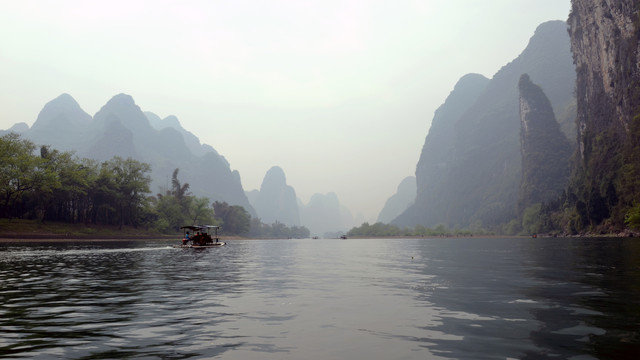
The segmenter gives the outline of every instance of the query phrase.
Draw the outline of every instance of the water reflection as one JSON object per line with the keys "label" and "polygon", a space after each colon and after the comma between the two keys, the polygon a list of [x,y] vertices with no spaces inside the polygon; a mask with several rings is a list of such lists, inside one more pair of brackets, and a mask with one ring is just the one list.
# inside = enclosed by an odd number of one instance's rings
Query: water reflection
{"label": "water reflection", "polygon": [[[640,306],[640,245],[637,241],[620,239],[472,239],[438,239],[415,244],[417,268],[415,268],[413,281],[417,281],[414,297],[428,309],[437,311],[435,316],[426,316],[425,326],[418,326],[426,332],[437,331],[435,336],[413,338],[433,353],[446,358],[490,359],[497,358],[539,359],[577,358],[620,359],[635,359],[640,352]],[[438,336],[446,333],[450,338]]]}
{"label": "water reflection", "polygon": [[400,239],[396,240],[258,241],[236,241],[225,247],[200,251],[170,248],[161,243],[120,243],[0,245],[0,357],[47,358],[129,358],[320,359],[366,358],[371,359],[633,359],[639,352],[640,244],[631,240],[523,239]]}
{"label": "water reflection", "polygon": [[[89,246],[49,245],[45,247],[9,249],[0,254],[0,275],[3,285],[0,294],[0,328],[3,334],[0,338],[0,354],[36,358],[45,354],[71,358],[84,357],[115,358],[160,355],[181,358],[199,355],[200,346],[192,345],[209,342],[213,336],[221,336],[218,312],[220,304],[216,303],[216,295],[233,293],[238,271],[233,271],[234,264],[223,261],[211,262],[213,253],[176,251],[165,246],[154,248],[122,248],[123,243],[109,244],[93,244]],[[217,350],[207,347],[208,354],[214,354]],[[222,265],[227,271],[222,274]]]}
{"label": "water reflection", "polygon": [[532,332],[531,339],[541,346],[552,348],[565,348],[576,349],[600,359],[636,359],[640,351],[640,242],[630,239],[575,239],[549,240],[527,246],[526,253],[530,255],[535,266],[528,272],[539,281],[539,285],[529,290],[530,296],[543,302],[545,307],[534,309],[533,314],[542,324],[539,330]]}

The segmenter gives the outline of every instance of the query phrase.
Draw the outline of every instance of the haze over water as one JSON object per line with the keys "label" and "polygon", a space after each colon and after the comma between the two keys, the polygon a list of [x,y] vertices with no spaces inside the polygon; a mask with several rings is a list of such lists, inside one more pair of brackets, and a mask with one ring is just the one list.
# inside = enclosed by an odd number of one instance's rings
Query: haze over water
{"label": "haze over water", "polygon": [[233,241],[226,247],[199,251],[169,248],[167,243],[96,243],[0,244],[0,358],[117,358],[326,359],[633,359],[640,351],[640,242],[624,239],[473,239],[299,240]]}

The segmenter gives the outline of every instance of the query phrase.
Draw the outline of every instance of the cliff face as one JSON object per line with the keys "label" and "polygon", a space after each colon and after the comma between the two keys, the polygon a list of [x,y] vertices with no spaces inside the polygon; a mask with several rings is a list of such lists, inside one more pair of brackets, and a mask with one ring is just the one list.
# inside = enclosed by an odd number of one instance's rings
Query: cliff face
{"label": "cliff face", "polygon": [[565,188],[570,172],[569,160],[572,150],[570,143],[561,131],[556,119],[550,102],[541,88],[533,83],[528,75],[524,74],[519,81],[520,102],[521,134],[522,174],[518,206],[519,214],[528,207],[535,204],[549,201],[558,197]]}
{"label": "cliff face", "polygon": [[639,36],[638,27],[640,20],[638,14],[640,3],[635,0],[573,0],[569,20],[572,52],[576,66],[577,124],[578,132],[577,139],[579,150],[575,171],[572,180],[572,190],[578,198],[575,208],[580,220],[575,227],[579,230],[607,223],[612,227],[609,231],[623,227],[625,214],[640,198],[640,189],[637,185],[637,180],[640,176],[640,167],[638,149],[636,144],[640,129],[635,118],[640,112],[640,89]]}
{"label": "cliff face", "polygon": [[571,44],[577,75],[576,91],[578,102],[577,124],[578,128],[578,141],[582,162],[588,161],[595,134],[609,129],[615,132],[618,137],[623,138],[640,103],[640,92],[634,84],[638,83],[640,72],[638,61],[638,32],[637,28],[639,3],[635,0],[573,0],[572,11],[569,17]]}
{"label": "cliff face", "polygon": [[563,115],[574,101],[575,69],[572,62],[566,22],[552,21],[540,25],[523,52],[488,80],[476,75],[463,77],[443,106],[435,114],[432,127],[426,139],[420,159],[416,169],[417,195],[415,204],[392,222],[401,226],[413,226],[419,224],[430,227],[442,224],[452,227],[457,226],[466,227],[472,224],[491,228],[514,219],[518,201],[521,175],[519,98],[517,90],[520,77],[524,72],[530,74],[544,90],[555,113]]}

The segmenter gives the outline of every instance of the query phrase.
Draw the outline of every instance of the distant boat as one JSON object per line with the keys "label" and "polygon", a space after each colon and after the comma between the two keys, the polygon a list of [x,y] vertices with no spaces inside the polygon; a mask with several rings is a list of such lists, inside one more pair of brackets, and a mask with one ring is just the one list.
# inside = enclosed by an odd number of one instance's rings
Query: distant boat
{"label": "distant boat", "polygon": [[342,235],[341,234],[340,239],[347,239],[347,236],[346,235]]}
{"label": "distant boat", "polygon": [[[206,248],[217,247],[226,245],[226,243],[219,241],[217,232],[220,227],[211,225],[191,225],[180,227],[184,232],[181,244],[172,246],[175,248]],[[213,239],[210,233],[212,228],[215,232],[215,236]]]}

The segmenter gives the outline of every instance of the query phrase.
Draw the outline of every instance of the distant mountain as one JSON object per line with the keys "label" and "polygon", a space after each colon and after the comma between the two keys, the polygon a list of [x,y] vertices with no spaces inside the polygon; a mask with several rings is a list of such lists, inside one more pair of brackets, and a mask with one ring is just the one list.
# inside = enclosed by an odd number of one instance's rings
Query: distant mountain
{"label": "distant mountain", "polygon": [[520,100],[522,172],[518,208],[520,213],[526,208],[532,205],[553,200],[560,195],[567,185],[570,173],[570,159],[573,149],[557,123],[551,104],[540,87],[534,84],[527,74],[522,74],[519,84]]}
{"label": "distant mountain", "polygon": [[377,219],[378,222],[389,223],[407,209],[415,200],[417,191],[416,180],[415,176],[409,176],[402,180],[397,189],[397,192],[387,200]]}
{"label": "distant mountain", "polygon": [[455,153],[456,124],[458,119],[474,104],[489,82],[484,76],[476,74],[468,74],[461,78],[443,104],[435,112],[431,127],[425,141],[416,170],[416,178],[417,194],[413,204],[393,222],[405,226],[413,226],[417,224],[425,224],[434,225],[445,220],[445,214],[441,214],[456,190],[448,186],[450,171],[455,165],[456,158]]}
{"label": "distant mountain", "polygon": [[435,114],[432,127],[426,139],[416,171],[417,195],[415,204],[392,222],[402,226],[412,226],[419,224],[430,226],[441,224],[465,227],[472,224],[491,228],[515,218],[521,177],[520,125],[518,83],[521,75],[527,73],[534,78],[547,95],[555,112],[571,119],[572,104],[576,104],[573,94],[576,74],[571,55],[566,22],[552,21],[540,25],[524,51],[514,60],[501,68],[489,82],[476,75],[468,75],[462,78],[443,106]]}
{"label": "distant mountain", "polygon": [[302,225],[308,228],[313,236],[334,237],[338,234],[343,234],[349,227],[353,225],[353,218],[349,210],[340,204],[338,197],[335,193],[329,193],[325,194],[314,194],[311,198],[308,204],[302,206],[301,210],[301,221]]}
{"label": "distant mountain", "polygon": [[17,123],[15,124],[10,128],[6,130],[0,130],[0,136],[12,132],[20,134],[24,132],[29,130],[29,126],[26,123],[22,122],[21,123]]}
{"label": "distant mountain", "polygon": [[62,150],[74,150],[78,156],[104,161],[114,156],[129,157],[152,164],[152,191],[159,192],[168,187],[169,179],[175,168],[180,168],[180,182],[190,184],[190,189],[195,195],[207,197],[212,201],[225,201],[233,205],[241,205],[253,216],[257,215],[243,192],[239,172],[231,170],[228,162],[211,147],[207,145],[200,145],[199,139],[181,127],[177,118],[171,117],[164,122],[170,125],[159,128],[152,126],[148,117],[136,104],[131,96],[124,94],[115,95],[92,117],[82,110],[75,100],[69,94],[63,94],[45,105],[33,126],[29,129],[22,131],[22,135],[39,145],[50,145],[54,148]]}
{"label": "distant mountain", "polygon": [[284,172],[279,166],[275,166],[268,170],[263,180],[260,190],[247,193],[249,199],[263,223],[267,224],[271,224],[277,221],[288,226],[300,226],[300,217],[296,194],[294,188],[286,184],[286,177]]}
{"label": "distant mountain", "polygon": [[171,128],[177,130],[182,135],[186,145],[193,154],[199,156],[203,155],[208,152],[217,152],[209,145],[205,144],[201,144],[199,139],[193,133],[188,131],[183,128],[178,119],[178,118],[172,115],[162,119],[157,115],[151,112],[146,111],[144,113],[153,128],[160,131],[166,128]]}
{"label": "distant mountain", "polygon": [[60,150],[68,151],[73,150],[79,151],[85,148],[92,139],[92,117],[82,109],[72,96],[68,94],[63,94],[48,102],[43,108],[31,128],[22,133],[35,143],[43,145],[49,144]]}

